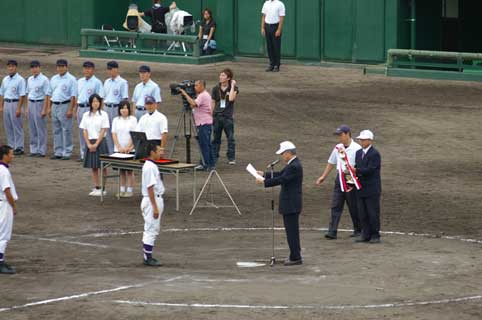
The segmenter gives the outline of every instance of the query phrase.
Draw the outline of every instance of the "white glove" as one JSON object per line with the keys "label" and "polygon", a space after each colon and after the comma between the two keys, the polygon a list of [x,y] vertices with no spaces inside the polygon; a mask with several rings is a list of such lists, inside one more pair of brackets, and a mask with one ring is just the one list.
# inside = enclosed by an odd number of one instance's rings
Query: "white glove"
{"label": "white glove", "polygon": [[205,41],[207,42],[204,44],[203,50],[206,51],[208,48],[209,41]]}

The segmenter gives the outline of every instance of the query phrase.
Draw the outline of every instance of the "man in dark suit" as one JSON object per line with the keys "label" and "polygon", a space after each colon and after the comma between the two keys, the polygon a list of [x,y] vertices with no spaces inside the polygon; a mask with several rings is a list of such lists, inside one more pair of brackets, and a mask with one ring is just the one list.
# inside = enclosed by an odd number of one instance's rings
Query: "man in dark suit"
{"label": "man in dark suit", "polygon": [[362,187],[357,193],[358,209],[362,227],[362,233],[360,237],[354,241],[359,242],[380,243],[380,211],[381,179],[380,173],[381,165],[381,157],[379,153],[372,144],[374,137],[373,133],[369,130],[363,130],[357,138],[360,142],[362,149],[358,150],[356,154],[356,161],[355,168],[356,174]]}
{"label": "man in dark suit", "polygon": [[284,262],[284,266],[298,265],[302,264],[299,230],[299,218],[302,208],[302,189],[303,171],[301,163],[296,154],[296,148],[294,144],[288,141],[280,143],[280,149],[275,153],[282,156],[283,161],[288,164],[279,172],[275,172],[271,178],[271,173],[266,173],[258,172],[265,175],[264,181],[260,179],[256,180],[258,184],[264,184],[265,188],[281,185],[281,189],[279,199],[279,213],[283,215],[283,219],[288,243],[290,250],[290,256]]}

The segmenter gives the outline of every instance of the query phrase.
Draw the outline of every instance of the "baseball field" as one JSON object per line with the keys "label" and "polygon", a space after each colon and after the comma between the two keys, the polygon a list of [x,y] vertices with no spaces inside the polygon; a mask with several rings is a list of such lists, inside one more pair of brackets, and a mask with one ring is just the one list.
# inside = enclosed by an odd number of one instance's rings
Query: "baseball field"
{"label": "baseball field", "polygon": [[[136,176],[135,197],[126,199],[115,199],[117,180],[108,180],[106,201],[87,196],[91,189],[90,172],[75,161],[79,152],[77,134],[73,160],[60,161],[22,156],[15,158],[11,169],[19,197],[13,236],[6,253],[7,261],[17,268],[17,275],[0,277],[0,319],[317,319],[480,319],[482,314],[482,204],[480,200],[482,139],[480,135],[482,86],[477,83],[388,78],[381,76],[364,76],[359,68],[326,68],[298,65],[283,65],[280,73],[266,73],[258,60],[202,66],[151,64],[153,80],[161,86],[163,102],[160,111],[168,117],[170,134],[174,132],[182,106],[180,96],[170,96],[169,84],[188,79],[205,79],[210,88],[216,84],[218,73],[225,67],[232,68],[240,89],[235,108],[236,166],[226,164],[226,140],[222,146],[217,170],[243,214],[239,216],[233,208],[198,208],[189,216],[193,204],[191,176],[180,176],[180,212],[175,211],[175,181],[172,176],[164,175],[166,208],[162,216],[162,230],[153,253],[164,265],[158,269],[142,266],[141,242],[143,223],[140,208],[140,177]],[[328,223],[334,174],[319,188],[315,185],[337,140],[332,131],[341,124],[349,124],[355,133],[367,128],[375,133],[375,144],[382,156],[382,244],[358,244],[349,239],[351,224],[347,210],[343,215],[338,240],[330,241],[323,238]],[[301,242],[304,265],[287,267],[282,265],[241,268],[236,263],[270,259],[271,255],[271,191],[258,186],[245,169],[248,162],[261,169],[276,158],[275,152],[282,140],[290,140],[295,144],[304,168],[304,206],[301,218]],[[43,62],[43,73],[50,77],[55,73],[55,60],[61,57],[69,60],[72,74],[80,78],[83,59],[72,48],[0,50],[0,65],[12,56],[18,60],[20,74],[29,76],[28,62],[35,58]],[[282,261],[289,254],[281,218],[276,214],[275,256]],[[137,69],[142,63],[120,61],[121,75],[129,81],[130,94],[138,80]],[[213,179],[210,190],[201,201],[213,200],[221,206],[230,204],[219,183]],[[95,60],[97,78],[106,79],[105,60]],[[180,138],[174,157],[184,161],[184,141]],[[204,172],[197,175],[197,192],[208,175]],[[5,135],[2,123],[0,133],[3,142]],[[194,148],[193,157],[198,160],[198,152]],[[49,138],[49,154],[53,148]]]}

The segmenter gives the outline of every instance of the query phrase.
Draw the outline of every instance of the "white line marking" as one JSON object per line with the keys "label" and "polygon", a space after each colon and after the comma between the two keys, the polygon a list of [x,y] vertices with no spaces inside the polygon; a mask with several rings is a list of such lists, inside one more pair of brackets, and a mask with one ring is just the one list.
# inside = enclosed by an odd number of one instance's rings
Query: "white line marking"
{"label": "white line marking", "polygon": [[[134,288],[140,288],[150,284],[156,283],[154,282],[147,282],[149,283],[144,283],[133,285],[117,287],[118,288],[97,291],[84,293],[68,296],[39,301],[5,308],[0,308],[0,312],[12,311],[14,310],[27,308],[32,307],[60,302],[65,301],[73,300],[99,295],[116,292],[122,291]],[[183,277],[182,275],[175,277],[160,281],[162,283],[167,283],[175,281]]]}
{"label": "white line marking", "polygon": [[342,310],[365,309],[399,308],[401,307],[420,306],[443,304],[482,300],[482,295],[478,295],[476,296],[471,296],[458,298],[426,301],[410,301],[398,303],[375,304],[365,305],[248,305],[226,304],[185,303],[174,303],[154,302],[115,300],[111,302],[121,304],[143,306],[171,307],[178,308],[197,308],[220,309],[250,309],[254,310],[259,309],[309,309],[332,310]]}

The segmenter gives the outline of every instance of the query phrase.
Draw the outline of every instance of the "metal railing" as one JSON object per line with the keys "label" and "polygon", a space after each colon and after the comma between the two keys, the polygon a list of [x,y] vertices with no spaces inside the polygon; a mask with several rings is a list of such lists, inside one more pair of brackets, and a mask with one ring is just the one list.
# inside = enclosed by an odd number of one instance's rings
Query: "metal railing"
{"label": "metal railing", "polygon": [[116,31],[93,29],[81,29],[81,50],[88,50],[92,49],[99,50],[105,50],[119,52],[129,52],[154,54],[175,55],[180,55],[196,57],[200,57],[200,41],[196,36],[186,35],[156,34],[158,33],[143,33],[123,31]]}

